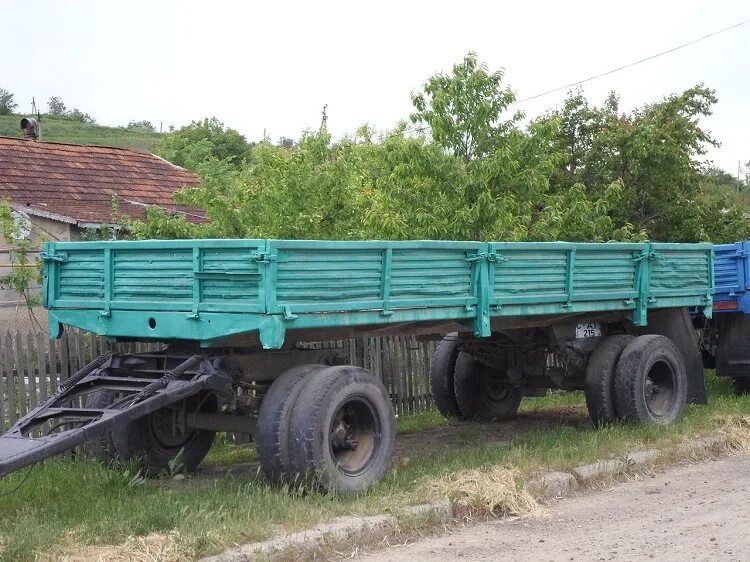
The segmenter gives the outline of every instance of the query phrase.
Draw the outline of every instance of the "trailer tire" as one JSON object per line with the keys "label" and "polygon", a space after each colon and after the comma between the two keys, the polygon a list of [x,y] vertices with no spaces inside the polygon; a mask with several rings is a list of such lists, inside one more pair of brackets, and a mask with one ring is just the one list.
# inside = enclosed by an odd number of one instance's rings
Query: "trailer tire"
{"label": "trailer tire", "polygon": [[585,394],[588,411],[595,428],[617,421],[617,417],[615,401],[615,372],[618,361],[624,349],[635,337],[630,335],[621,334],[607,337],[596,347],[589,357],[585,377]]}
{"label": "trailer tire", "polygon": [[487,367],[467,353],[461,351],[456,362],[454,381],[456,399],[464,419],[483,421],[491,421],[495,419],[506,419],[516,415],[522,399],[522,393],[520,389],[498,379],[498,372]]}
{"label": "trailer tire", "polygon": [[[118,458],[117,452],[114,444],[111,431],[87,440],[82,447],[84,452],[104,463],[110,463]],[[101,390],[87,396],[85,402],[85,407],[95,409],[105,408],[113,403],[117,396],[117,392]]]}
{"label": "trailer tire", "polygon": [[462,418],[461,412],[456,399],[454,384],[454,375],[456,363],[459,353],[457,333],[449,333],[437,346],[433,356],[430,368],[430,375],[431,391],[434,403],[440,413],[446,418]]}
{"label": "trailer tire", "polygon": [[750,377],[737,377],[732,379],[733,393],[738,396],[746,395],[750,394]]}
{"label": "trailer tire", "polygon": [[628,421],[649,423],[657,425],[666,425],[677,421],[684,412],[687,395],[687,377],[685,365],[680,352],[672,341],[664,336],[651,334],[637,337],[626,346],[621,355],[616,368],[615,389],[616,409],[619,417]]}
{"label": "trailer tire", "polygon": [[363,491],[386,475],[390,466],[396,431],[393,410],[388,394],[382,383],[366,370],[351,366],[334,366],[315,372],[308,377],[298,397],[292,416],[290,443],[290,454],[293,468],[299,477],[312,483],[319,489],[343,494]]}
{"label": "trailer tire", "polygon": [[289,451],[289,437],[292,412],[306,376],[310,376],[313,372],[323,369],[326,365],[300,365],[287,370],[273,382],[263,398],[260,407],[257,421],[256,436],[256,447],[262,470],[270,481],[276,484],[281,484],[288,480],[291,470]]}
{"label": "trailer tire", "polygon": [[[139,462],[144,472],[148,475],[155,476],[168,469],[171,462],[183,451],[180,470],[187,472],[194,471],[209,451],[213,443],[215,432],[210,430],[196,429],[189,429],[186,436],[177,436],[167,429],[171,408],[165,407],[151,414],[135,420],[116,430],[111,433],[115,449],[119,458],[127,460],[133,459]],[[203,394],[188,398],[186,408],[213,413],[217,411],[215,397]]]}

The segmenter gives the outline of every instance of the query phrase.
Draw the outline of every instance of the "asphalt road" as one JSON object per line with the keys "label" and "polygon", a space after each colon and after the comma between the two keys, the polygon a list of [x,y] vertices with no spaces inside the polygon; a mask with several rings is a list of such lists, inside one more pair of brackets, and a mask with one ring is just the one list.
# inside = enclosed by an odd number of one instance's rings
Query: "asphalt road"
{"label": "asphalt road", "polygon": [[738,454],[717,460],[676,467],[662,474],[616,485],[605,490],[592,491],[554,503],[539,517],[505,519],[466,527],[452,533],[378,551],[357,558],[368,561],[414,561],[428,560],[432,562],[460,560],[483,561],[509,560],[558,561],[585,560],[637,560],[652,559],[661,561],[725,560],[750,561],[750,455]]}

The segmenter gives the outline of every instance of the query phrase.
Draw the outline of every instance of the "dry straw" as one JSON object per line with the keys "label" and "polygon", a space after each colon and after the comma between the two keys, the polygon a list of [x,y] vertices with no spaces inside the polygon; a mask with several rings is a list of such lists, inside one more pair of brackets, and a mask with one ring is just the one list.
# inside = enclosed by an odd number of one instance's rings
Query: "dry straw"
{"label": "dry straw", "polygon": [[421,489],[432,497],[447,498],[452,501],[454,505],[467,511],[467,516],[489,516],[528,515],[538,510],[539,506],[526,488],[518,484],[518,469],[510,466],[493,466],[481,469],[462,470],[438,479],[434,479],[424,483]]}

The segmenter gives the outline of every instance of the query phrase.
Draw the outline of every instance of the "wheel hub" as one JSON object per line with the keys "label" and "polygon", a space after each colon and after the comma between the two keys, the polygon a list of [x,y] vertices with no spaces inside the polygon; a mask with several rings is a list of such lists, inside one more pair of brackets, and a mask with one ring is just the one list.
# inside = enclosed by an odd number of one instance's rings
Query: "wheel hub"
{"label": "wheel hub", "polygon": [[499,373],[495,372],[488,368],[484,367],[481,374],[482,390],[489,402],[501,402],[507,399],[512,391],[512,388],[507,381],[501,379]]}
{"label": "wheel hub", "polygon": [[674,399],[676,385],[675,376],[670,366],[665,362],[657,362],[650,369],[645,379],[643,388],[646,406],[652,414],[657,417],[665,415],[669,410]]}
{"label": "wheel hub", "polygon": [[353,399],[341,406],[333,417],[330,427],[328,440],[332,458],[341,472],[348,475],[356,475],[366,470],[374,457],[380,442],[380,430],[378,422],[371,405],[364,399]]}
{"label": "wheel hub", "polygon": [[330,443],[335,449],[356,450],[358,443],[353,437],[352,427],[345,422],[343,418],[340,418],[335,421],[331,433]]}

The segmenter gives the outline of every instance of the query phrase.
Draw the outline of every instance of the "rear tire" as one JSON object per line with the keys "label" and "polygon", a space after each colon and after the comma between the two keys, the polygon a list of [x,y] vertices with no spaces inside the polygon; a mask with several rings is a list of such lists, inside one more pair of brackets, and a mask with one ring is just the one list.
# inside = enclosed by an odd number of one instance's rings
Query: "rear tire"
{"label": "rear tire", "polygon": [[[84,452],[104,463],[110,463],[114,461],[118,458],[111,432],[108,432],[102,435],[99,435],[85,442],[82,447]],[[102,390],[88,395],[85,401],[85,408],[100,409],[105,408],[112,404],[117,397],[117,393],[110,391],[106,391]]]}
{"label": "rear tire", "polygon": [[677,421],[684,412],[687,394],[687,376],[685,366],[681,355],[674,343],[666,337],[658,335],[644,335],[636,338],[627,345],[621,355],[616,368],[615,387],[616,409],[619,416],[628,421],[649,423],[659,425],[666,425]]}
{"label": "rear tire", "polygon": [[302,478],[311,479],[319,489],[343,494],[363,491],[386,475],[391,461],[396,430],[392,406],[386,390],[381,382],[364,369],[351,366],[336,366],[317,371],[309,376],[297,399],[292,416],[290,443],[290,455],[295,472]]}
{"label": "rear tire", "polygon": [[262,470],[271,482],[280,484],[288,480],[291,470],[289,451],[289,437],[292,412],[299,394],[304,385],[305,377],[326,367],[322,365],[301,365],[287,370],[273,382],[262,400],[257,420],[256,439],[256,447]]}
{"label": "rear tire", "polygon": [[450,333],[437,345],[430,368],[430,374],[431,390],[434,403],[440,413],[446,418],[461,418],[461,411],[457,402],[454,387],[454,374],[456,361],[460,352],[458,348],[458,333]]}
{"label": "rear tire", "polygon": [[733,391],[735,395],[739,396],[746,395],[750,394],[750,377],[737,377],[732,380]]}
{"label": "rear tire", "polygon": [[630,335],[612,335],[601,341],[591,354],[588,361],[585,380],[585,392],[587,408],[594,426],[598,427],[617,421],[614,384],[616,366],[623,350],[635,337]]}
{"label": "rear tire", "polygon": [[[213,443],[215,432],[210,430],[194,429],[187,428],[186,435],[177,435],[172,431],[171,420],[174,409],[168,406],[132,422],[119,429],[112,432],[112,439],[119,458],[127,459],[137,459],[147,475],[157,475],[169,467],[170,463],[184,450],[182,454],[181,471],[188,472],[194,471],[209,451]],[[186,399],[186,407],[189,411],[216,412],[216,402],[212,396],[198,395]]]}
{"label": "rear tire", "polygon": [[521,390],[501,380],[501,373],[484,365],[467,353],[461,351],[456,362],[454,381],[456,399],[464,419],[469,419],[481,421],[491,421],[495,419],[506,419],[516,415],[522,399]]}

